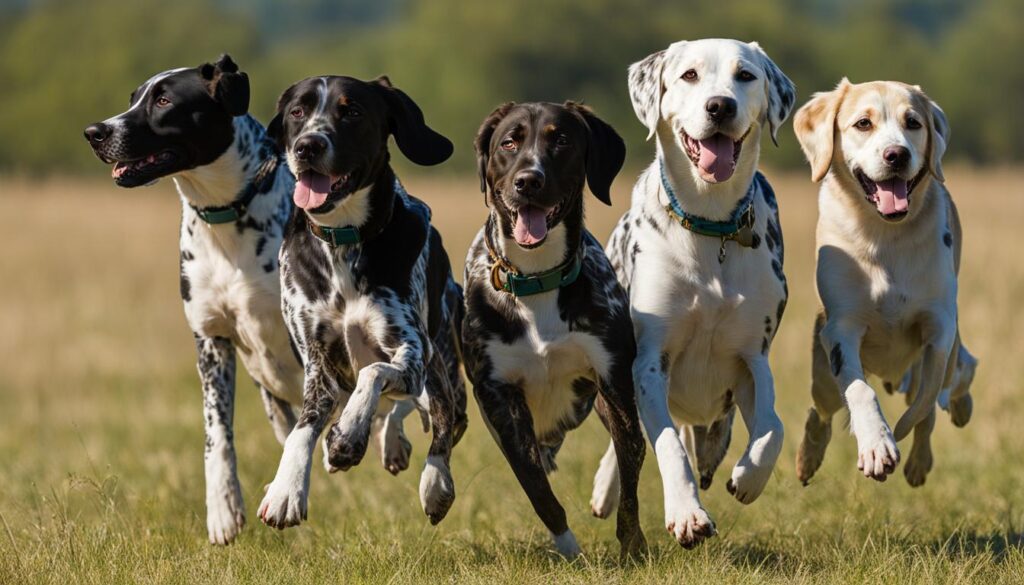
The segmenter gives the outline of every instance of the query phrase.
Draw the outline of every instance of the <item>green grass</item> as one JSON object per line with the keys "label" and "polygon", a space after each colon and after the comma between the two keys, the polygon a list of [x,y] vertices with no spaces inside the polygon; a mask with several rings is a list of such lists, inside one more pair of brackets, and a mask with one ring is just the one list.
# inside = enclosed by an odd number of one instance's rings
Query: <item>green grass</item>
{"label": "green grass", "polygon": [[[882,485],[863,478],[855,469],[854,439],[838,428],[823,469],[806,489],[795,480],[793,461],[809,399],[809,335],[813,311],[813,189],[803,176],[772,177],[781,196],[792,298],[772,353],[780,413],[788,429],[782,458],[765,493],[751,507],[738,504],[723,487],[747,436],[739,423],[730,453],[703,502],[718,524],[719,535],[693,551],[679,549],[663,528],[661,487],[654,455],[649,449],[641,484],[641,519],[652,552],[640,563],[620,565],[613,523],[589,516],[590,482],[608,438],[594,417],[568,439],[552,481],[587,557],[571,565],[551,553],[548,536],[471,404],[471,426],[452,458],[458,498],[446,521],[432,528],[420,509],[416,490],[427,438],[410,425],[414,447],[412,468],[395,478],[383,471],[372,450],[358,468],[331,476],[314,466],[308,523],[281,533],[260,524],[255,513],[264,485],[272,479],[280,452],[248,376],[241,374],[234,427],[249,524],[233,547],[215,548],[206,543],[200,402],[190,340],[177,296],[177,203],[166,184],[152,190],[116,191],[107,185],[6,180],[0,186],[0,252],[4,278],[0,299],[0,583],[188,583],[282,582],[657,583],[703,580],[749,583],[1024,583],[1024,397],[1020,299],[1024,298],[1024,265],[1019,258],[1019,225],[1024,216],[1018,172],[946,171],[963,216],[967,240],[961,286],[961,325],[965,341],[982,362],[974,387],[975,417],[966,429],[955,429],[941,413],[934,438],[936,465],[924,488],[911,489],[899,473]],[[472,180],[445,183],[409,178],[409,188],[430,201],[456,265],[484,212]],[[622,211],[630,177],[623,176],[612,211],[589,204],[591,226],[604,238],[614,216]],[[902,410],[901,398],[882,397],[890,421]]]}

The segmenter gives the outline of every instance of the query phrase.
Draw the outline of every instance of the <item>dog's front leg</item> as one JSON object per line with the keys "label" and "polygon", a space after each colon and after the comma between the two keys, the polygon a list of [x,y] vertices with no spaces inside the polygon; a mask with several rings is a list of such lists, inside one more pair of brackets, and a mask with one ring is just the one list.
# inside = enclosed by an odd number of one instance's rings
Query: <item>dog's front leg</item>
{"label": "dog's front leg", "polygon": [[638,355],[633,367],[633,376],[639,414],[648,437],[654,447],[663,484],[666,528],[682,547],[689,549],[716,533],[715,525],[700,503],[696,484],[687,453],[683,446],[668,409],[667,394],[668,373],[662,365],[662,348],[660,337],[640,335],[638,341]]}
{"label": "dog's front leg", "polygon": [[933,463],[930,436],[934,427],[936,415],[936,400],[944,385],[952,381],[957,357],[953,352],[957,350],[955,318],[937,314],[927,316],[921,328],[926,340],[923,355],[918,365],[919,374],[913,377],[919,379],[919,384],[911,384],[910,406],[896,426],[895,435],[898,441],[913,429],[914,435],[912,447],[905,464],[904,475],[909,484],[914,487],[922,486]]}
{"label": "dog's front leg", "polygon": [[473,390],[484,416],[484,422],[497,442],[536,512],[551,534],[556,550],[567,559],[573,559],[582,554],[574,535],[568,527],[565,512],[552,490],[543,464],[539,445],[534,431],[532,417],[521,388],[515,385],[488,380],[476,380],[473,385]]}
{"label": "dog's front leg", "polygon": [[858,442],[858,467],[866,477],[883,481],[894,471],[900,460],[900,454],[891,430],[883,415],[874,390],[866,383],[860,356],[860,345],[865,330],[864,326],[851,320],[839,319],[829,319],[822,330],[820,340],[828,354],[831,371],[842,393],[850,414],[850,427]]}
{"label": "dog's front leg", "polygon": [[744,358],[752,378],[737,388],[736,400],[749,433],[749,440],[746,449],[734,468],[726,489],[741,503],[749,504],[758,498],[767,483],[781,450],[783,439],[783,425],[775,410],[775,393],[773,377],[766,356],[758,353]]}
{"label": "dog's front leg", "polygon": [[300,524],[307,516],[310,473],[316,441],[336,409],[344,380],[330,362],[326,353],[316,345],[310,345],[307,349],[303,405],[297,424],[285,441],[283,453],[276,476],[268,488],[257,513],[265,524],[279,529]]}
{"label": "dog's front leg", "polygon": [[365,348],[357,350],[356,344],[371,344],[390,356],[390,361],[361,364],[354,389],[337,422],[327,433],[328,463],[334,469],[347,470],[361,462],[367,448],[371,423],[382,394],[387,393],[401,400],[419,396],[423,388],[427,353],[427,339],[418,320],[410,321],[411,311],[403,311],[389,303],[377,302],[373,305],[381,309],[376,313],[384,319],[384,327],[374,327],[364,324],[349,327],[345,338],[352,354],[371,353]]}
{"label": "dog's front leg", "polygon": [[232,542],[245,524],[244,505],[236,468],[236,455],[233,443],[233,418],[236,366],[236,353],[233,344],[229,339],[221,337],[204,337],[196,334],[197,364],[203,392],[203,406],[205,426],[205,466],[207,519],[208,534],[211,543],[225,545]]}

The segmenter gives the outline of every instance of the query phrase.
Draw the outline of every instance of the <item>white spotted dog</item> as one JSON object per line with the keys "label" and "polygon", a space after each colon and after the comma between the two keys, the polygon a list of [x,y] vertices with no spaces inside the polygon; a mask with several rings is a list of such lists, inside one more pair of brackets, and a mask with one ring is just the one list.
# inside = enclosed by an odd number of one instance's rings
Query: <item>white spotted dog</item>
{"label": "white spotted dog", "polygon": [[[913,446],[903,468],[906,479],[911,486],[922,485],[934,462],[929,439],[935,423],[935,400],[948,410],[957,427],[968,423],[973,405],[969,389],[978,362],[960,342],[957,321],[957,284],[962,236],[957,210],[945,185],[940,161],[950,137],[945,113],[917,87],[895,82],[852,84],[844,78],[834,91],[816,94],[796,115],[793,127],[811,165],[813,181],[821,181],[817,235],[817,289],[822,306],[814,329],[812,391],[814,406],[809,413],[797,458],[797,476],[806,485],[820,466],[830,438],[832,417],[845,406],[850,410],[850,427],[858,442],[858,467],[865,476],[884,482],[901,460],[897,443],[914,430]],[[909,406],[892,432],[881,410],[875,391],[865,382],[868,373],[880,377],[888,391],[902,378]]]}
{"label": "white spotted dog", "polygon": [[118,186],[133,187],[152,183],[163,177],[172,176],[182,201],[180,244],[180,286],[186,317],[195,337],[203,395],[207,521],[210,543],[227,544],[233,541],[245,523],[244,505],[237,475],[233,435],[236,351],[259,388],[275,435],[282,443],[296,421],[291,404],[301,404],[302,368],[292,350],[280,309],[277,255],[289,213],[294,180],[260,123],[247,114],[250,82],[226,54],[215,63],[163,72],[150,78],[132,94],[129,110],[85,129],[85,136],[100,159],[113,165],[112,176]]}
{"label": "white spotted dog", "polygon": [[298,209],[289,222],[280,256],[283,313],[305,370],[302,408],[297,425],[287,439],[278,471],[259,508],[259,516],[267,525],[279,528],[297,525],[306,518],[312,457],[317,439],[340,410],[340,416],[324,437],[324,463],[330,473],[359,464],[365,453],[374,416],[385,416],[384,434],[401,438],[400,420],[416,406],[429,421],[433,436],[420,484],[421,505],[433,525],[445,517],[456,495],[449,467],[450,452],[466,427],[465,391],[459,370],[458,335],[463,310],[461,289],[454,281],[440,235],[430,224],[430,208],[406,192],[391,169],[387,144],[390,134],[405,157],[420,165],[436,165],[450,158],[452,143],[429,128],[416,104],[384,77],[368,82],[346,77],[313,77],[296,83],[282,94],[268,132],[278,141],[297,180],[293,196]]}
{"label": "white spotted dog", "polygon": [[555,469],[555,457],[567,433],[579,426],[594,407],[611,434],[622,468],[617,533],[623,555],[636,555],[647,548],[638,519],[637,485],[645,449],[635,404],[631,372],[635,351],[627,298],[597,240],[583,227],[585,183],[604,204],[610,204],[609,189],[625,158],[625,145],[614,130],[583,106],[570,102],[564,105],[543,103],[503,104],[485,120],[475,140],[481,183],[491,214],[470,248],[466,263],[466,316],[463,332],[467,372],[486,423],[538,515],[552,535],[557,552],[570,559],[579,555],[580,548],[546,476]]}
{"label": "white spotted dog", "polygon": [[[757,170],[761,133],[767,129],[773,138],[794,104],[794,86],[756,43],[714,39],[675,43],[629,67],[629,89],[635,112],[656,139],[658,157],[636,182],[632,206],[614,230],[606,249],[620,280],[629,292],[638,352],[633,371],[640,417],[655,450],[663,483],[666,527],[681,546],[689,548],[716,533],[712,519],[701,504],[691,463],[695,460],[702,489],[707,489],[728,448],[735,408],[738,404],[750,438],[725,487],[744,505],[753,502],[765,488],[782,446],[784,428],[774,409],[775,389],[767,355],[789,295],[783,270],[783,242],[775,196],[767,181]],[[592,503],[595,515],[604,516],[617,498],[615,460],[611,446],[596,476]]]}

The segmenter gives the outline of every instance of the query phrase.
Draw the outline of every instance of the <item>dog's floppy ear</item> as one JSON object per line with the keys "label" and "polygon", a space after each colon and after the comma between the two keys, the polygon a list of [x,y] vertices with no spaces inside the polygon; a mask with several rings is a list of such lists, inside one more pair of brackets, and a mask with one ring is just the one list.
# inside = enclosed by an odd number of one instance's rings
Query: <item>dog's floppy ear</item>
{"label": "dog's floppy ear", "polygon": [[638,118],[649,129],[648,140],[655,134],[660,116],[660,104],[664,89],[662,75],[667,51],[663,50],[652,54],[640,61],[632,64],[628,70],[628,87],[633,108]]}
{"label": "dog's floppy ear", "polygon": [[945,113],[933,100],[926,100],[930,107],[930,127],[929,169],[934,178],[940,182],[944,182],[944,176],[941,164],[941,159],[949,143],[950,129]]}
{"label": "dog's floppy ear", "polygon": [[508,113],[516,104],[512,102],[507,102],[497,107],[482,123],[474,140],[474,146],[477,157],[477,165],[481,192],[486,194],[488,185],[486,176],[488,163],[490,155],[490,145],[495,129]]}
{"label": "dog's floppy ear", "polygon": [[269,123],[267,127],[267,134],[277,145],[282,152],[286,149],[283,124],[284,109],[291,100],[293,95],[294,85],[284,91],[278,99],[275,108],[275,115]]}
{"label": "dog's floppy ear", "polygon": [[371,82],[377,89],[387,103],[389,128],[402,154],[411,161],[421,166],[433,166],[445,161],[453,154],[453,145],[448,139],[427,126],[422,112],[416,103],[406,94],[392,85],[388,77],[383,75]]}
{"label": "dog's floppy ear", "polygon": [[565,106],[581,116],[588,129],[588,142],[586,154],[586,175],[588,186],[596,198],[607,205],[611,206],[610,187],[615,177],[622,167],[626,154],[625,143],[616,131],[607,123],[596,116],[590,108],[574,102],[566,102]]}
{"label": "dog's floppy ear", "polygon": [[207,88],[211,96],[224,107],[231,116],[240,116],[247,113],[250,99],[250,89],[248,77],[246,73],[238,71],[238,67],[228,54],[224,54],[214,63],[205,63],[199,67],[200,73],[207,84]]}
{"label": "dog's floppy ear", "polygon": [[753,48],[760,58],[762,68],[765,74],[764,84],[767,97],[767,110],[764,115],[769,123],[770,135],[774,144],[778,147],[777,134],[780,127],[790,114],[795,103],[796,96],[795,85],[768,56],[764,50],[755,41],[748,44]]}
{"label": "dog's floppy ear", "polygon": [[823,179],[830,168],[834,149],[836,116],[843,98],[850,85],[848,79],[844,77],[836,89],[830,92],[820,92],[815,94],[812,99],[799,109],[794,118],[794,130],[801,147],[811,166],[813,182],[817,182]]}

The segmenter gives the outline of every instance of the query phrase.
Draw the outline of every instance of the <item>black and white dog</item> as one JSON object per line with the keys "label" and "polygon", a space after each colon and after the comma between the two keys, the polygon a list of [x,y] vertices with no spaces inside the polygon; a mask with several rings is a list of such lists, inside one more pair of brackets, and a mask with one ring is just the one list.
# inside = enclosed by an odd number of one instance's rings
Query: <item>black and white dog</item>
{"label": "black and white dog", "polygon": [[288,224],[281,253],[282,307],[289,330],[305,368],[303,403],[298,422],[286,441],[280,466],[259,508],[260,519],[278,529],[299,524],[306,517],[309,480],[315,442],[340,408],[340,418],[324,437],[324,462],[328,471],[345,470],[359,463],[365,453],[372,417],[392,412],[384,426],[398,425],[414,404],[430,422],[434,434],[419,487],[424,511],[434,525],[445,516],[456,495],[448,464],[451,450],[466,427],[465,388],[459,372],[458,335],[463,313],[461,288],[454,282],[440,235],[430,224],[430,208],[404,191],[389,163],[388,136],[393,135],[402,154],[419,165],[437,165],[450,157],[452,144],[427,126],[417,105],[385,77],[366,82],[347,77],[311,77],[288,88],[281,96],[268,132],[276,139],[297,179],[293,200],[299,208]]}
{"label": "black and white dog", "polygon": [[628,300],[597,240],[583,227],[585,182],[598,199],[610,205],[609,189],[625,158],[625,144],[613,129],[586,108],[571,102],[561,105],[544,103],[506,104],[495,110],[483,123],[476,138],[480,180],[491,214],[470,248],[466,263],[466,319],[462,330],[467,370],[485,421],[542,521],[551,533],[558,552],[571,559],[581,552],[546,475],[555,469],[555,457],[567,432],[579,427],[594,405],[612,436],[622,472],[617,534],[624,554],[634,554],[647,547],[638,520],[637,484],[645,448],[636,410],[631,373],[635,347]]}
{"label": "black and white dog", "polygon": [[186,316],[196,340],[204,409],[207,524],[210,543],[230,544],[245,523],[244,507],[236,469],[232,419],[234,403],[236,351],[261,392],[266,411],[278,439],[283,442],[296,422],[291,404],[301,404],[302,369],[291,348],[280,309],[277,255],[290,211],[294,180],[262,126],[248,114],[249,81],[227,54],[215,63],[167,71],[151,77],[132,94],[128,111],[86,128],[85,135],[98,157],[113,166],[112,176],[120,187],[145,185],[171,175],[183,202],[180,241],[180,283]]}
{"label": "black and white dog", "polygon": [[[629,89],[635,112],[657,142],[657,158],[635,183],[632,206],[613,231],[607,250],[621,282],[628,289],[638,348],[633,372],[640,416],[655,450],[663,482],[666,528],[687,549],[715,533],[714,523],[701,505],[690,460],[695,459],[702,488],[707,489],[728,448],[737,405],[749,432],[749,442],[725,487],[744,505],[753,502],[765,487],[783,444],[783,424],[774,409],[774,383],[767,356],[786,304],[788,291],[783,269],[783,243],[776,198],[766,179],[757,170],[760,137],[766,130],[773,138],[794,104],[795,87],[756,43],[710,39],[691,42],[681,41],[629,67]],[[594,510],[605,511],[615,502],[615,463],[611,446],[594,481]]]}

